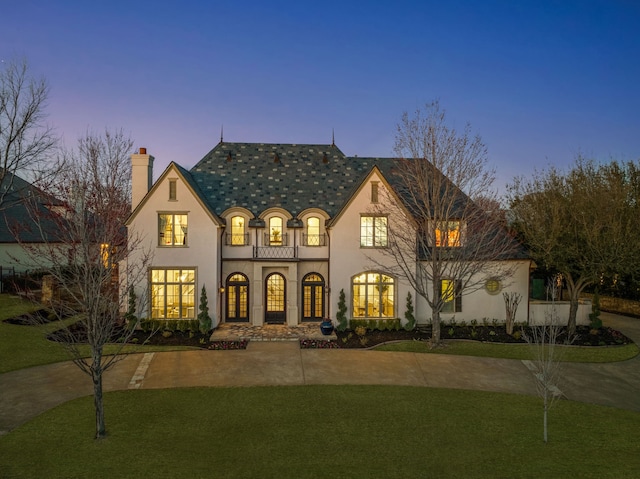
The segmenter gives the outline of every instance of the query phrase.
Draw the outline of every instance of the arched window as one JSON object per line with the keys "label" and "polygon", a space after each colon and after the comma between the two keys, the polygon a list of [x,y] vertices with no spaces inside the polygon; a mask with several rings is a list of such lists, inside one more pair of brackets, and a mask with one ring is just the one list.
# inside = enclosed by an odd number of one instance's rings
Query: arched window
{"label": "arched window", "polygon": [[396,318],[394,303],[395,283],[393,278],[387,275],[375,272],[367,272],[356,276],[352,279],[353,303],[353,318]]}
{"label": "arched window", "polygon": [[320,218],[316,217],[308,217],[306,227],[306,232],[303,237],[303,244],[307,246],[325,246],[325,235],[321,234],[320,225]]}
{"label": "arched window", "polygon": [[236,246],[248,244],[247,238],[245,234],[245,218],[241,216],[235,216],[231,218],[231,234],[230,241],[227,241],[227,244],[236,245]]}
{"label": "arched window", "polygon": [[303,308],[302,321],[321,321],[324,317],[324,303],[325,285],[323,277],[316,273],[310,273],[303,278],[302,285],[302,300]]}
{"label": "arched window", "polygon": [[249,317],[248,313],[249,307],[249,282],[246,276],[240,273],[234,273],[227,278],[226,291],[226,321],[231,322],[249,322]]}
{"label": "arched window", "polygon": [[281,217],[274,216],[269,219],[268,244],[271,246],[281,246],[286,244],[283,238],[283,221]]}

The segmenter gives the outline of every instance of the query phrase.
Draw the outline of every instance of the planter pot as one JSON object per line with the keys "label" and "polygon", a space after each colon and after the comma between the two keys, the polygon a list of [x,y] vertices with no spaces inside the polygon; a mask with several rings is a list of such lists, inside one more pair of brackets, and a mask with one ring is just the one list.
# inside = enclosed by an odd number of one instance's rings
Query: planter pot
{"label": "planter pot", "polygon": [[320,329],[323,335],[329,335],[333,333],[334,328],[333,324],[331,320],[324,320],[320,325]]}

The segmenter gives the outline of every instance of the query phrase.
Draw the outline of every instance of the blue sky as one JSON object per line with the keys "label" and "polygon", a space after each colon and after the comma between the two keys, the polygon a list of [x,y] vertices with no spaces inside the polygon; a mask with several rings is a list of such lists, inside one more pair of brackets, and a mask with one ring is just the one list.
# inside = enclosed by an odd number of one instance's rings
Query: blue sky
{"label": "blue sky", "polygon": [[491,165],[498,170],[498,188],[517,175],[526,175],[552,164],[562,167],[570,164],[578,153],[601,160],[640,158],[640,4],[632,0],[574,1],[402,1],[226,1],[45,1],[23,0],[3,5],[0,33],[0,60],[26,58],[33,73],[45,76],[50,84],[49,121],[71,147],[85,131],[121,128],[156,157],[155,177],[173,160],[189,169],[219,142],[222,124],[226,142],[330,143],[333,129],[336,143],[346,155],[392,156],[395,130],[404,110],[410,112],[438,98],[452,125],[462,128],[468,121],[488,146]]}

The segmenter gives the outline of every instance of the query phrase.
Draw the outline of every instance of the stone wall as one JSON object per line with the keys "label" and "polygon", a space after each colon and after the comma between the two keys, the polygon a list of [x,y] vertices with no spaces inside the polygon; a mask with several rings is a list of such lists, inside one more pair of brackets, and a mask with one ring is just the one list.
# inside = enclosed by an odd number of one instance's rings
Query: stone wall
{"label": "stone wall", "polygon": [[[599,297],[600,305],[600,309],[604,311],[622,314],[631,316],[640,317],[640,301],[635,301],[612,297],[602,296]],[[581,297],[592,299],[594,294],[583,293]]]}

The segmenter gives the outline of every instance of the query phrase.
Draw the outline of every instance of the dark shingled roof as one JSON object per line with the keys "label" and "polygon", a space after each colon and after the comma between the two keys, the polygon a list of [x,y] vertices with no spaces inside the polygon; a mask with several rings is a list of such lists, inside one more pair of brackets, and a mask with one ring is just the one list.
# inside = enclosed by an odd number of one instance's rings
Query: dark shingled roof
{"label": "dark shingled roof", "polygon": [[240,206],[249,210],[256,216],[270,207],[282,207],[295,216],[308,207],[318,207],[334,217],[375,165],[391,164],[392,159],[348,158],[334,145],[310,145],[247,143],[231,143],[221,142],[190,170],[191,177],[199,187],[199,191],[212,209],[219,215],[225,210],[234,206]]}

